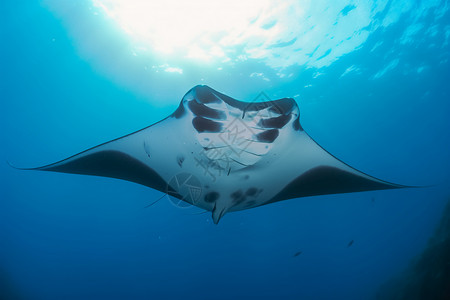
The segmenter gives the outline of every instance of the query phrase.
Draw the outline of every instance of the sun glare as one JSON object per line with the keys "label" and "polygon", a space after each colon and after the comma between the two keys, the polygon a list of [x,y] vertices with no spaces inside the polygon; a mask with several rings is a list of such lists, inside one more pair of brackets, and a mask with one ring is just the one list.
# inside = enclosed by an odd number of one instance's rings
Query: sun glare
{"label": "sun glare", "polygon": [[[269,0],[158,0],[92,0],[95,7],[115,21],[132,38],[134,48],[165,56],[170,62],[172,58],[179,59],[194,60],[233,64],[248,61],[259,61],[276,70],[283,70],[293,66],[305,66],[319,68],[330,65],[341,57],[361,47],[372,33],[380,27],[384,28],[396,22],[402,15],[411,13],[409,6],[388,5],[390,0],[370,1],[359,1],[354,5],[349,5],[349,1],[307,0],[287,0],[283,1]],[[438,3],[423,2],[417,11],[426,11],[434,8]],[[419,32],[420,24],[410,24],[417,28],[410,31],[406,42],[415,40],[412,36]],[[381,21],[377,16],[384,16]]]}
{"label": "sun glare", "polygon": [[233,44],[251,28],[251,24],[255,21],[267,5],[269,0],[252,0],[248,1],[234,0],[213,1],[209,0],[192,0],[188,1],[180,0],[150,1],[140,0],[93,0],[95,6],[100,7],[106,14],[112,18],[129,34],[135,39],[155,51],[166,54],[181,54],[186,57],[204,59],[215,57],[225,57],[224,48]]}

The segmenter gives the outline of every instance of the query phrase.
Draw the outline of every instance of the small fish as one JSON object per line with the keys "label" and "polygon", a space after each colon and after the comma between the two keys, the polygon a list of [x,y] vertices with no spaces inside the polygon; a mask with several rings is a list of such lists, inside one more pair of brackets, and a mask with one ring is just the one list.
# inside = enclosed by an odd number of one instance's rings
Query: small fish
{"label": "small fish", "polygon": [[298,251],[300,252],[296,252],[294,255],[294,257],[296,257],[300,255],[301,253],[302,255],[302,251]]}
{"label": "small fish", "polygon": [[231,168],[229,168],[227,176],[229,176],[230,172],[231,172]]}
{"label": "small fish", "polygon": [[347,248],[353,245],[354,241],[355,240],[351,240],[348,244]]}

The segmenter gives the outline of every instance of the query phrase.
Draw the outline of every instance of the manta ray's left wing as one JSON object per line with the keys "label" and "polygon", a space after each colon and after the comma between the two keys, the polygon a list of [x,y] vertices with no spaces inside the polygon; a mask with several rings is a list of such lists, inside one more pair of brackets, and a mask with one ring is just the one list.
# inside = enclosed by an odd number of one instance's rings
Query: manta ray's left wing
{"label": "manta ray's left wing", "polygon": [[150,130],[151,126],[136,132],[128,135],[111,141],[89,149],[55,163],[35,168],[21,168],[27,170],[37,170],[76,174],[100,176],[121,179],[133,182],[147,186],[163,192],[167,190],[167,185],[165,180],[153,169],[149,165],[145,163],[145,141],[144,137],[146,132]]}

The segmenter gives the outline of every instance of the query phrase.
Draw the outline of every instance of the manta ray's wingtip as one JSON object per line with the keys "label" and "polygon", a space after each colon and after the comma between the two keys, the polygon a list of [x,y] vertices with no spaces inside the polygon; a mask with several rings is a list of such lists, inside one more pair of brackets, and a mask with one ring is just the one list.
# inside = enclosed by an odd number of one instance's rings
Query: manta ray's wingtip
{"label": "manta ray's wingtip", "polygon": [[393,189],[417,189],[428,188],[432,188],[438,186],[439,186],[439,184],[421,185],[406,185],[394,183],[390,183],[389,181],[390,188]]}
{"label": "manta ray's wingtip", "polygon": [[413,185],[403,184],[387,181],[386,181],[376,178],[378,180],[386,184],[391,186],[391,188],[396,189],[396,188],[400,189],[407,188],[426,188],[435,187],[439,185],[440,184],[435,184],[417,185]]}
{"label": "manta ray's wingtip", "polygon": [[10,167],[17,170],[27,170],[27,168],[18,167],[11,163],[10,161],[6,160],[6,164]]}
{"label": "manta ray's wingtip", "polygon": [[402,185],[401,188],[430,188],[435,187],[441,185],[439,184],[430,184],[428,185]]}
{"label": "manta ray's wingtip", "polygon": [[25,167],[19,167],[11,163],[10,161],[6,160],[6,162],[8,165],[10,167],[17,170],[42,170],[42,168],[40,167],[31,167],[33,168]]}
{"label": "manta ray's wingtip", "polygon": [[6,159],[6,163],[12,168],[18,170],[26,170],[24,171],[33,170],[37,170],[46,171],[48,167],[53,165],[55,164],[43,165],[45,166],[31,167],[19,167],[16,165],[7,160]]}
{"label": "manta ray's wingtip", "polygon": [[19,169],[13,165],[10,161],[7,160],[5,161],[8,166],[15,169]]}
{"label": "manta ray's wingtip", "polygon": [[377,178],[375,178],[386,185],[388,187],[385,189],[396,189],[415,188],[427,188],[435,186],[433,185],[409,185],[396,183],[388,181],[381,180]]}

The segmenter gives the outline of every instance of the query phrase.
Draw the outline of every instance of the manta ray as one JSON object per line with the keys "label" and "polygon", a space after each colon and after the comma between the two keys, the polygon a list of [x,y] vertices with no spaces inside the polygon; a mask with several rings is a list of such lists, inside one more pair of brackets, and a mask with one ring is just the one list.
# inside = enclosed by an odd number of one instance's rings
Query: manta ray
{"label": "manta ray", "polygon": [[288,199],[320,195],[400,188],[405,186],[381,180],[359,171],[338,159],[323,148],[306,133],[301,124],[299,107],[293,98],[287,98],[271,101],[245,102],[234,99],[207,86],[203,85],[194,87],[186,93],[177,109],[170,115],[162,120],[141,130],[99,145],[55,163],[32,169],[37,170],[101,176],[121,179],[137,183],[162,192],[173,198],[212,212],[213,221],[216,225],[225,213],[248,209]]}

